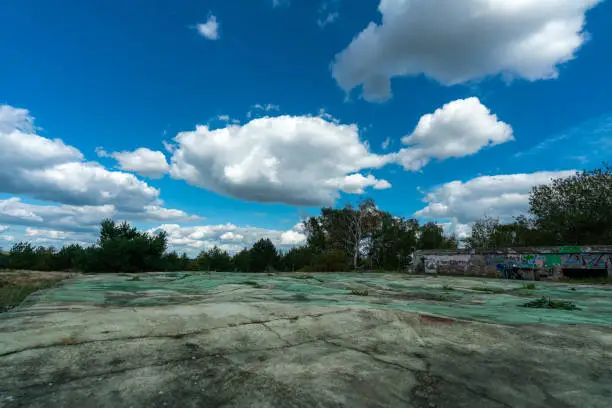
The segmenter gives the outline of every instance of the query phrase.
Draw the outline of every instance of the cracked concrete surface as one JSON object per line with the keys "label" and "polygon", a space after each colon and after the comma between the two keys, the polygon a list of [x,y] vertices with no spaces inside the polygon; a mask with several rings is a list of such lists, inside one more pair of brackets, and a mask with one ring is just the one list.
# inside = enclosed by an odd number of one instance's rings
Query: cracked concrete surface
{"label": "cracked concrete surface", "polygon": [[[0,319],[0,407],[441,407],[609,407],[612,396],[612,330],[611,326],[583,325],[504,325],[437,317],[412,311],[384,309],[373,306],[319,306],[262,299],[256,302],[248,297],[252,292],[222,285],[207,293],[207,299],[163,306],[83,306],[73,299],[71,306],[45,303],[44,298]],[[228,289],[232,289],[232,300],[227,299]]]}

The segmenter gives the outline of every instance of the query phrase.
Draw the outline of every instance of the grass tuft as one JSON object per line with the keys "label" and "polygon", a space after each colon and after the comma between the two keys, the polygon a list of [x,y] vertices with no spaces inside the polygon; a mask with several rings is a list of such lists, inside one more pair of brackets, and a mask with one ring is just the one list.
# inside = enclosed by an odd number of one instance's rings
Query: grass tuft
{"label": "grass tuft", "polygon": [[536,287],[535,283],[526,283],[521,286],[521,289],[528,290],[535,290],[536,288]]}
{"label": "grass tuft", "polygon": [[507,291],[506,290],[498,288],[482,287],[472,287],[471,290],[488,293],[499,294],[505,293]]}
{"label": "grass tuft", "polygon": [[44,280],[42,281],[19,284],[11,284],[0,287],[0,312],[5,312],[19,305],[31,294],[40,290],[54,287],[58,282],[54,280]]}
{"label": "grass tuft", "polygon": [[580,310],[573,302],[556,300],[549,298],[543,296],[543,297],[534,300],[521,305],[522,307],[535,308],[555,309],[572,310]]}
{"label": "grass tuft", "polygon": [[364,289],[356,288],[351,290],[351,294],[353,295],[360,296],[368,296],[368,289]]}

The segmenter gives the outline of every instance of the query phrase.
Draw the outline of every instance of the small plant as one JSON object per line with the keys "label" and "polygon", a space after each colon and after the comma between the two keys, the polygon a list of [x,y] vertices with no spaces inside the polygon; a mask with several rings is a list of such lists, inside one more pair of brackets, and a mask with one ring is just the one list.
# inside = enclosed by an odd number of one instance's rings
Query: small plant
{"label": "small plant", "polygon": [[555,309],[572,310],[581,310],[572,302],[555,300],[542,296],[544,297],[539,298],[521,305],[522,307],[535,308]]}
{"label": "small plant", "polygon": [[471,290],[488,293],[497,294],[505,293],[506,291],[503,289],[498,288],[480,287],[472,287]]}
{"label": "small plant", "polygon": [[528,284],[523,284],[521,287],[521,289],[528,290],[534,290],[536,289],[536,285],[533,283],[526,283]]}
{"label": "small plant", "polygon": [[134,276],[129,279],[126,281],[141,281],[141,277],[139,276]]}
{"label": "small plant", "polygon": [[248,281],[243,281],[242,284],[247,285],[253,286],[257,286],[259,285],[258,282],[250,280]]}
{"label": "small plant", "polygon": [[446,294],[439,294],[434,297],[433,300],[443,302],[447,302],[453,300],[453,299],[450,295]]}
{"label": "small plant", "polygon": [[298,294],[293,295],[293,300],[298,301],[307,301],[308,299],[307,295],[306,295],[302,293],[296,293]]}
{"label": "small plant", "polygon": [[448,291],[454,291],[455,289],[449,285],[443,285],[442,288],[443,290]]}
{"label": "small plant", "polygon": [[351,290],[351,294],[353,295],[360,296],[368,296],[368,289],[364,288],[363,289],[359,288],[355,288]]}

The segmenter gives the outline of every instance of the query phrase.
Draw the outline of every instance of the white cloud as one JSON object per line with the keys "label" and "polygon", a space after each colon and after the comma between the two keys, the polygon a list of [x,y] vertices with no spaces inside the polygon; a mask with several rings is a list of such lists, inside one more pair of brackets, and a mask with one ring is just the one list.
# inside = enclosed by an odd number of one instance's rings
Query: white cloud
{"label": "white cloud", "polygon": [[363,176],[359,172],[364,169],[381,167],[388,161],[387,157],[373,154],[359,138],[357,126],[333,123],[319,117],[301,116],[279,116],[255,119],[241,126],[232,125],[213,130],[206,126],[197,126],[195,131],[179,133],[174,140],[178,144],[171,160],[170,176],[219,193],[248,201],[279,202],[297,205],[330,205],[337,198],[339,189],[349,192],[362,191],[353,186],[386,188],[389,184],[370,176]]}
{"label": "white cloud", "polygon": [[159,191],[140,180],[131,174],[107,170],[97,162],[84,162],[82,153],[75,148],[67,145],[57,138],[53,140],[34,134],[33,119],[25,110],[4,105],[0,107],[0,186],[0,192],[19,194],[27,194],[35,198],[76,205],[99,205],[112,204],[121,209],[134,210],[146,205],[159,205]]}
{"label": "white cloud", "polygon": [[287,6],[289,5],[291,0],[272,0],[272,7],[275,8],[282,6]]}
{"label": "white cloud", "polygon": [[326,185],[350,194],[364,194],[367,187],[372,187],[375,189],[386,189],[391,188],[391,184],[385,180],[379,180],[370,174],[366,177],[359,173],[355,173],[339,178],[327,180]]}
{"label": "white cloud", "polygon": [[305,242],[306,237],[301,231],[294,229],[285,231],[252,227],[248,226],[241,227],[228,223],[216,225],[204,225],[189,227],[183,227],[177,224],[164,224],[149,230],[150,233],[162,230],[167,232],[169,246],[180,251],[186,251],[191,254],[217,246],[222,249],[232,253],[237,252],[244,248],[250,247],[258,240],[262,238],[268,238],[280,249],[286,249]]}
{"label": "white cloud", "polygon": [[382,142],[381,146],[383,150],[387,150],[389,147],[391,142],[391,138],[389,137],[388,137]]}
{"label": "white cloud", "polygon": [[501,74],[507,78],[522,78],[532,81],[557,77],[559,65],[575,58],[576,53],[588,38],[588,34],[584,31],[586,11],[604,0],[557,0],[553,1],[533,0],[437,0],[381,0],[378,8],[382,16],[381,24],[371,23],[333,60],[332,73],[339,85],[347,92],[362,84],[364,99],[382,102],[391,96],[391,77],[425,75],[445,85],[457,84]]}
{"label": "white cloud", "polygon": [[56,240],[63,240],[69,238],[73,233],[66,231],[47,229],[36,229],[27,227],[25,230],[25,235],[29,237],[35,237],[51,239]]}
{"label": "white cloud", "polygon": [[325,18],[321,17],[317,20],[317,25],[318,23],[319,27],[323,28],[329,24],[330,24],[337,20],[339,16],[339,12],[330,12],[324,17]]}
{"label": "white cloud", "polygon": [[206,23],[197,24],[198,33],[207,39],[212,40],[217,40],[220,38],[219,31],[219,24],[215,15],[211,15],[208,19]]}
{"label": "white cloud", "polygon": [[240,234],[229,231],[220,236],[219,239],[222,241],[236,242],[240,242],[244,240],[244,236]]}
{"label": "white cloud", "polygon": [[435,188],[425,196],[423,201],[427,203],[426,207],[416,212],[415,216],[420,218],[441,219],[451,220],[454,225],[469,224],[484,216],[498,217],[504,222],[512,221],[512,217],[527,213],[529,207],[528,203],[530,190],[533,186],[548,183],[554,178],[565,177],[574,174],[575,170],[567,171],[547,171],[525,174],[515,174],[478,177],[465,182],[459,181],[453,181]]}
{"label": "white cloud", "polygon": [[146,206],[141,210],[130,212],[117,210],[114,205],[86,206],[60,205],[39,205],[24,203],[17,197],[0,200],[0,222],[19,225],[33,226],[37,228],[58,229],[73,231],[87,231],[97,227],[101,220],[108,218],[131,220],[147,222],[187,222],[200,219],[189,215],[183,211],[163,208],[158,206]]}
{"label": "white cloud", "polygon": [[409,147],[401,149],[396,155],[396,160],[408,170],[418,170],[427,164],[432,158],[439,159],[468,156],[477,152],[485,147],[500,144],[514,139],[512,128],[507,124],[501,121],[475,97],[450,102],[432,113],[422,116],[412,134],[403,138],[402,142]]}
{"label": "white cloud", "polygon": [[306,241],[306,235],[300,232],[292,230],[289,230],[282,233],[280,239],[280,244],[290,246],[304,244]]}
{"label": "white cloud", "polygon": [[169,166],[163,153],[159,151],[155,151],[142,147],[133,151],[128,151],[116,152],[108,154],[101,148],[95,149],[100,157],[111,157],[117,160],[119,166],[122,170],[134,172],[142,176],[152,178],[160,178],[169,171]]}
{"label": "white cloud", "polygon": [[279,105],[269,104],[256,104],[252,106],[251,105],[251,110],[247,112],[247,118],[251,118],[259,114],[264,113],[277,112],[281,109]]}

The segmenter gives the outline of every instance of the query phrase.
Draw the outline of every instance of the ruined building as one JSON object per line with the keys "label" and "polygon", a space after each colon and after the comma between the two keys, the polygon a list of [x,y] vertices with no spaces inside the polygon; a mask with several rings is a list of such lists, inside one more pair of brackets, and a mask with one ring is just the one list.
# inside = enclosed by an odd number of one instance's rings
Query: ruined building
{"label": "ruined building", "polygon": [[536,247],[492,249],[421,250],[415,252],[410,272],[415,273],[484,276],[496,276],[532,280],[578,278],[612,277],[612,246],[563,246],[561,247]]}

